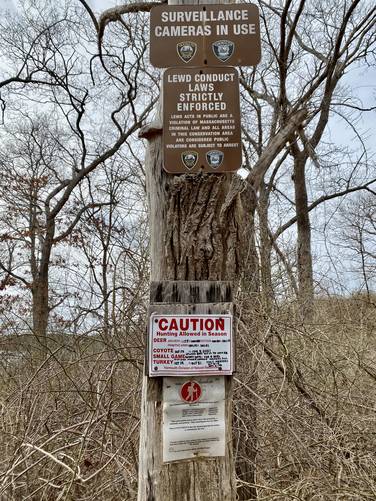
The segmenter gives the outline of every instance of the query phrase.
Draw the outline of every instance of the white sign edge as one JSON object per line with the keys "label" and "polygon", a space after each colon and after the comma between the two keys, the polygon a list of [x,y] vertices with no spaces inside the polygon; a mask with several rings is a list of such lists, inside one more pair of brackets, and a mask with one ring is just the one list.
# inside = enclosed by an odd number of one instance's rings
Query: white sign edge
{"label": "white sign edge", "polygon": [[[234,372],[234,357],[233,334],[233,321],[234,315],[230,313],[195,314],[189,313],[183,314],[167,314],[156,312],[152,312],[150,316],[148,327],[148,377],[154,377],[179,376],[183,377],[198,376],[231,376]],[[213,371],[204,370],[204,372],[191,371],[187,372],[171,371],[163,371],[153,372],[152,367],[152,347],[153,347],[151,338],[152,328],[152,322],[153,318],[162,316],[165,317],[175,317],[173,318],[191,316],[208,318],[206,317],[228,317],[230,320],[230,362],[231,366],[229,371],[218,371],[217,369],[213,369]]]}

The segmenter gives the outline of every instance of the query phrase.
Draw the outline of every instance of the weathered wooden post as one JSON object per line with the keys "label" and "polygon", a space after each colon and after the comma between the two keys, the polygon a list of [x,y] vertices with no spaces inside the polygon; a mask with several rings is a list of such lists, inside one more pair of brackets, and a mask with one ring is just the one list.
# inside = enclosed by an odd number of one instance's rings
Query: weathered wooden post
{"label": "weathered wooden post", "polygon": [[[232,451],[232,432],[231,428],[232,410],[232,385],[231,376],[221,376],[225,381],[225,411],[226,435],[225,456],[212,458],[199,457],[193,460],[178,461],[170,463],[163,463],[162,451],[163,379],[168,380],[176,378],[145,378],[144,385],[140,454],[139,500],[192,501],[205,501],[218,500],[229,501],[235,499],[235,481]],[[158,281],[152,283],[150,299],[151,303],[150,308],[151,312],[166,311],[166,304],[170,313],[222,313],[230,313],[232,307],[231,285],[227,282],[214,282]]]}
{"label": "weathered wooden post", "polygon": [[[232,165],[240,146],[239,124],[223,93],[232,85],[228,81],[219,87],[221,94],[217,93],[217,101],[225,103],[217,106],[226,120],[216,123],[221,114],[211,114],[208,106],[207,123],[211,124],[206,130],[213,131],[219,129],[220,140],[213,132],[207,135],[205,147],[193,141],[192,127],[186,134],[169,116],[168,131],[164,130],[164,143],[162,139],[163,123],[161,109],[155,122],[143,128],[140,135],[149,141],[146,162],[146,169],[151,238],[151,278],[149,331],[152,320],[160,323],[160,330],[167,325],[167,319],[152,315],[232,315],[231,281],[238,281],[244,261],[244,255],[248,253],[249,223],[245,218],[240,194],[242,181],[227,172],[236,171],[241,165]],[[154,360],[156,368],[150,363],[143,382],[140,444],[138,501],[234,501],[236,496],[234,464],[232,450],[232,377],[215,374],[218,381],[223,381],[225,438],[223,453],[209,457],[200,451],[192,458],[185,454],[182,460],[173,460],[167,455],[163,458],[163,419],[168,419],[168,398],[175,379],[167,377],[149,377],[150,373],[158,369],[158,361]],[[219,66],[239,64],[241,60],[235,44],[228,40],[232,34],[212,23],[213,33],[220,42],[211,42],[211,47],[195,37],[187,45],[160,28],[161,40],[172,39],[173,49],[166,47],[165,57],[181,57],[180,65],[191,62],[202,68],[182,68],[180,76],[206,82],[216,73],[234,75],[235,69],[216,70],[205,66],[216,60]],[[249,6],[241,4],[235,17],[244,21],[244,33],[248,29],[257,39],[259,27],[249,17]],[[210,1],[199,7],[182,0],[173,3],[177,5],[190,5],[189,11],[196,10],[196,24],[207,25]],[[181,118],[189,122],[198,106],[180,106],[192,89],[179,88],[179,92],[186,92],[186,97],[175,100],[177,110],[183,110]],[[167,139],[177,151],[181,146],[174,139],[180,135],[184,143],[175,158],[165,149],[164,156],[173,159],[169,166],[163,165],[163,150]],[[202,392],[198,385],[191,381],[188,386],[192,403],[194,392]],[[170,71],[170,82],[179,81],[179,72]],[[229,149],[237,150],[232,157],[222,144],[227,141]],[[222,404],[206,409],[210,414],[219,410]],[[214,20],[219,8],[214,6],[210,19]],[[168,175],[163,168],[181,174],[177,176]],[[195,102],[204,102],[207,96],[200,95]],[[164,96],[165,101],[174,99],[173,93]],[[237,29],[232,21],[228,24],[234,33]],[[165,61],[163,56],[161,66],[174,66]],[[217,88],[212,84],[206,89],[214,92]],[[201,115],[195,117],[200,124]],[[225,17],[222,10],[219,19]],[[233,54],[236,60],[229,61]]]}

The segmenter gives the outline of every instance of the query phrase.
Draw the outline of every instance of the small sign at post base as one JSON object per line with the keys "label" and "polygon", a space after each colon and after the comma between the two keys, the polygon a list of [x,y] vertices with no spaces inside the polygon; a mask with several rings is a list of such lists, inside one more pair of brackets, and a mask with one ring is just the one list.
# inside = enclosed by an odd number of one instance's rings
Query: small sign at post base
{"label": "small sign at post base", "polygon": [[[225,377],[219,376],[217,377],[199,377],[194,381],[175,377],[163,378],[163,461],[167,462],[206,457],[216,457],[225,455],[226,440],[225,409]],[[196,399],[195,401],[186,401],[186,397]]]}

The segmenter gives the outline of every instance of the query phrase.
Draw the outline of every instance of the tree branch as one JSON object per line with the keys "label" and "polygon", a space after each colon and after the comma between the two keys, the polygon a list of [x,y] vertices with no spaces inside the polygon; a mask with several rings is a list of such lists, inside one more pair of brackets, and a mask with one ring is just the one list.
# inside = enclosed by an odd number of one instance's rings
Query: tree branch
{"label": "tree branch", "polygon": [[81,217],[87,210],[95,208],[100,208],[104,206],[110,205],[110,203],[91,203],[81,208],[77,213],[75,218],[65,231],[61,234],[53,239],[53,244],[55,244],[65,239],[73,230],[79,221]]}
{"label": "tree branch", "polygon": [[106,10],[100,15],[97,32],[98,32],[98,44],[100,48],[103,40],[104,32],[106,27],[109,23],[119,21],[121,16],[125,14],[140,12],[149,12],[153,6],[156,6],[162,4],[167,3],[167,0],[160,2],[141,2],[118,6]]}
{"label": "tree branch", "polygon": [[276,134],[270,139],[269,143],[265,146],[264,150],[247,179],[248,182],[253,185],[254,189],[257,191],[262,180],[266,172],[278,155],[283,149],[292,136],[302,125],[308,114],[307,109],[302,109],[286,118],[286,125]]}
{"label": "tree branch", "polygon": [[[352,193],[357,191],[366,190],[368,191],[371,184],[376,183],[376,178],[375,178],[368,182],[363,185],[351,188],[337,192],[327,195],[323,195],[311,204],[310,204],[308,208],[308,213],[314,209],[319,205],[324,202]],[[296,216],[294,216],[277,230],[271,237],[273,241],[277,240],[281,234],[298,221]]]}

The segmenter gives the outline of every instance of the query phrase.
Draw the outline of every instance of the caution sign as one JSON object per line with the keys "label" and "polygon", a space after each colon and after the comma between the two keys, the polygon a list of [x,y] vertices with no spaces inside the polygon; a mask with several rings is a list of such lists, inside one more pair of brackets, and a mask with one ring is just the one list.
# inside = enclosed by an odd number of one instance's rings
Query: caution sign
{"label": "caution sign", "polygon": [[189,68],[185,69],[171,68],[165,71],[163,81],[163,157],[164,168],[168,173],[177,174],[202,171],[211,173],[234,172],[240,168],[242,159],[239,90],[238,71],[234,68],[206,67],[208,68]]}
{"label": "caution sign", "polygon": [[205,5],[168,6],[164,5],[152,7],[150,18],[150,61],[153,66],[163,68],[174,66],[198,66],[213,65],[252,66],[259,63],[261,56],[261,50],[259,20],[259,12],[257,6],[252,4]]}
{"label": "caution sign", "polygon": [[[149,376],[179,376],[200,374],[205,375],[228,375],[233,373],[233,350],[232,327],[232,315],[158,315],[154,314],[150,316],[149,335]],[[199,388],[193,385],[183,390],[182,396],[199,398]]]}

